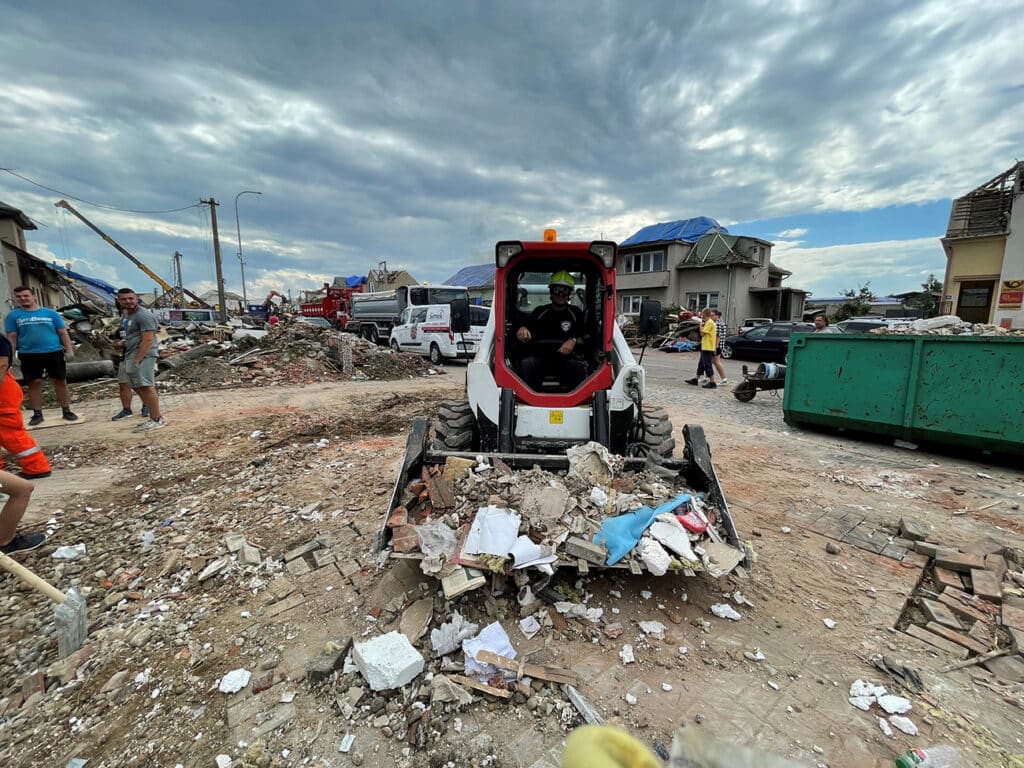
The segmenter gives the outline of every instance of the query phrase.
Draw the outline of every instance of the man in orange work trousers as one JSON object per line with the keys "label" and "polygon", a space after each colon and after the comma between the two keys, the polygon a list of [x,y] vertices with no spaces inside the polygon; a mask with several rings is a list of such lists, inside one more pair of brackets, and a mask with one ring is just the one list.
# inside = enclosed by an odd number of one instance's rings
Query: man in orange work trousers
{"label": "man in orange work trousers", "polygon": [[[21,410],[23,392],[10,370],[12,355],[12,348],[7,338],[0,335],[0,447],[13,455],[22,470],[22,477],[28,479],[44,478],[51,475],[51,467],[46,457],[35,441],[26,431]],[[3,469],[3,461],[0,457],[0,469]]]}

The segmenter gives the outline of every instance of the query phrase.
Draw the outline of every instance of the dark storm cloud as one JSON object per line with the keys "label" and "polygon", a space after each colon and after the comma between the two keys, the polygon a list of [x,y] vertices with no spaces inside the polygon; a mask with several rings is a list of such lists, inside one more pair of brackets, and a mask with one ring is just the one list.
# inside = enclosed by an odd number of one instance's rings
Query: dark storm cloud
{"label": "dark storm cloud", "polygon": [[[309,288],[333,274],[364,273],[382,260],[408,267],[419,279],[440,280],[467,263],[487,261],[495,239],[534,236],[551,223],[565,236],[623,238],[652,221],[702,215],[745,221],[819,210],[860,210],[958,195],[1011,164],[1021,144],[1024,109],[1010,94],[1019,89],[1020,6],[965,11],[953,3],[889,2],[875,5],[761,2],[747,4],[672,3],[366,4],[106,4],[99,10],[59,1],[30,10],[7,8],[3,30],[2,165],[80,197],[137,209],[171,209],[210,195],[217,197],[228,287],[237,290],[233,204],[239,190],[260,190],[264,197],[242,196],[238,207],[252,289]],[[209,236],[195,211],[164,217],[107,213],[83,206],[83,211],[157,269],[175,249],[187,253],[186,280],[212,283]],[[0,182],[0,198],[53,225],[31,236],[39,248],[107,271],[99,276],[135,280],[136,272],[82,225],[67,224],[66,242],[49,206],[55,198],[8,176]]]}

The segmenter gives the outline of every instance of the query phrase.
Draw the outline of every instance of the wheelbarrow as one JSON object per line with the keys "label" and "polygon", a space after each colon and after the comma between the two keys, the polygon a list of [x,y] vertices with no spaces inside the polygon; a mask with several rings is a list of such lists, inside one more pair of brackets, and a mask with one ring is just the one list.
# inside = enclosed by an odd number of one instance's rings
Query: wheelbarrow
{"label": "wheelbarrow", "polygon": [[743,381],[736,386],[733,391],[734,396],[741,402],[748,402],[752,400],[758,391],[784,389],[786,365],[771,363],[763,363],[758,365],[754,373],[750,373],[746,365],[742,366]]}

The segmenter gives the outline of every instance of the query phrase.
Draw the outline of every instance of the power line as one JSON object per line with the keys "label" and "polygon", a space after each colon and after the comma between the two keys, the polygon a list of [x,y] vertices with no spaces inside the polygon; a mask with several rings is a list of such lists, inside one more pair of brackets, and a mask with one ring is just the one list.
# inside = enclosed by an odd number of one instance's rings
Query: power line
{"label": "power line", "polygon": [[159,210],[147,210],[127,209],[100,203],[95,203],[39,183],[8,168],[0,168],[0,170],[8,173],[20,179],[37,187],[90,206],[113,211],[141,214],[165,214],[178,212],[201,206],[197,203],[175,209]]}

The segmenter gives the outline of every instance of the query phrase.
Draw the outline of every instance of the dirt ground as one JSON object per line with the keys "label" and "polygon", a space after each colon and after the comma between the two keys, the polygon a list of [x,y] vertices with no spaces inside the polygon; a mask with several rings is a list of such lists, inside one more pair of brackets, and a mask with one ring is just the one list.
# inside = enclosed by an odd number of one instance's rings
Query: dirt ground
{"label": "dirt ground", "polygon": [[[426,727],[418,750],[402,740],[409,693],[368,698],[347,718],[342,700],[357,687],[350,673],[336,686],[308,687],[306,669],[329,639],[366,637],[397,628],[396,595],[430,596],[438,586],[376,557],[375,537],[389,503],[409,421],[462,390],[463,369],[450,365],[447,376],[384,382],[331,381],[304,385],[167,393],[162,400],[168,428],[140,436],[109,417],[119,408],[113,396],[77,402],[81,423],[61,425],[56,411],[35,435],[55,466],[54,477],[39,481],[26,524],[53,532],[50,542],[22,561],[59,586],[81,588],[91,609],[88,649],[60,668],[52,635],[52,605],[8,576],[0,584],[0,765],[63,766],[72,758],[88,759],[88,766],[213,766],[220,754],[243,766],[448,765],[555,766],[567,730],[580,721],[551,686],[506,703],[482,696],[458,713],[439,711]],[[790,429],[782,422],[780,401],[764,396],[742,405],[722,390],[714,400],[680,393],[667,406],[675,424],[704,423],[719,476],[740,534],[756,555],[748,576],[721,579],[616,575],[567,580],[628,629],[616,640],[575,619],[526,640],[514,630],[519,608],[510,596],[472,592],[458,599],[460,611],[503,621],[520,655],[580,673],[580,691],[605,719],[628,729],[648,745],[668,743],[679,725],[694,724],[726,742],[749,745],[813,766],[883,766],[907,748],[945,741],[963,749],[963,766],[1024,765],[1021,689],[1001,688],[977,668],[940,673],[951,660],[896,629],[922,569],[842,543],[837,554],[825,552],[830,539],[811,529],[829,512],[855,512],[882,527],[910,516],[938,538],[961,547],[989,542],[1024,550],[1024,479],[1013,469]],[[878,653],[918,669],[927,691],[909,696],[919,736],[883,735],[876,715],[848,704],[849,685],[859,678],[905,693],[870,661]],[[268,594],[283,552],[319,536],[331,542],[335,556],[359,566],[347,577],[333,567],[290,578],[298,588],[295,608],[275,614]],[[224,556],[224,536],[240,531],[264,557],[260,567],[230,566],[200,582],[199,573]],[[220,693],[218,683],[226,672],[243,667],[274,682],[266,692]],[[56,547],[86,543],[86,557],[64,563],[51,557]],[[742,616],[738,622],[712,616],[711,604],[731,601]],[[640,632],[637,621],[664,622],[664,638]],[[618,654],[625,641],[634,645],[636,662],[625,665]],[[356,735],[350,752],[338,751],[345,734]]]}

